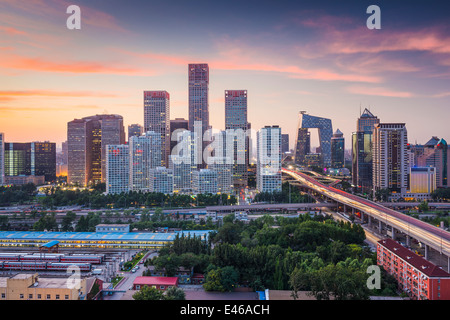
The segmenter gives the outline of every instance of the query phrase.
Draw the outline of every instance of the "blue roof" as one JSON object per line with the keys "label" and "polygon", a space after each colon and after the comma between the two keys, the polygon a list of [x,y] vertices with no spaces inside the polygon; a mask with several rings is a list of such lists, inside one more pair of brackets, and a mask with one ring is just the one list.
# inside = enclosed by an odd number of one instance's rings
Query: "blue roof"
{"label": "blue roof", "polygon": [[27,231],[0,231],[0,240],[44,240],[48,241],[87,240],[134,241],[170,241],[174,240],[177,234],[188,236],[188,235],[206,238],[211,230],[186,230],[184,231],[178,231],[167,233],[129,232],[49,232]]}
{"label": "blue roof", "polygon": [[41,246],[41,247],[45,247],[50,248],[58,244],[60,242],[55,240],[53,241],[51,241]]}

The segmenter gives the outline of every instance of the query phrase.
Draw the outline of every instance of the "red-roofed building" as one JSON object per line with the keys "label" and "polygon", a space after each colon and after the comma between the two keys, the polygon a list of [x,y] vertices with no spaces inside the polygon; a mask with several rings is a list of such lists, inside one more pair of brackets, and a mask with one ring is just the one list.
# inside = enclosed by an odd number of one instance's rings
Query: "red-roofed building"
{"label": "red-roofed building", "polygon": [[395,277],[401,289],[414,299],[421,300],[450,300],[450,274],[434,264],[404,247],[392,239],[385,239],[379,241],[377,245],[377,264],[385,269],[387,272]]}
{"label": "red-roofed building", "polygon": [[133,289],[135,290],[139,290],[144,286],[149,286],[164,291],[171,287],[178,287],[178,278],[176,277],[163,277],[143,276],[139,276],[141,277],[136,277],[136,278],[133,283]]}

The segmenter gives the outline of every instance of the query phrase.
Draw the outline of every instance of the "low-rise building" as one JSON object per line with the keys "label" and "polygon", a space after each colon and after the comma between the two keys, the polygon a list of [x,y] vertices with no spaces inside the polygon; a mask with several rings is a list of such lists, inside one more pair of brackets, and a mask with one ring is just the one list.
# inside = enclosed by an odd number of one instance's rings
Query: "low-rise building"
{"label": "low-rise building", "polygon": [[37,273],[27,274],[20,273],[9,277],[0,277],[0,300],[86,300],[88,292],[87,278],[80,278],[78,283],[74,282],[72,278],[47,278],[39,277]]}
{"label": "low-rise building", "polygon": [[141,277],[136,277],[136,278],[133,283],[133,290],[140,290],[145,286],[156,288],[156,289],[164,291],[172,287],[178,287],[178,277],[163,277],[143,276],[139,276]]}
{"label": "low-rise building", "polygon": [[377,265],[382,267],[397,280],[400,289],[407,293],[411,298],[419,300],[450,300],[450,274],[440,268],[429,261],[418,255],[391,239],[384,239],[377,242]]}

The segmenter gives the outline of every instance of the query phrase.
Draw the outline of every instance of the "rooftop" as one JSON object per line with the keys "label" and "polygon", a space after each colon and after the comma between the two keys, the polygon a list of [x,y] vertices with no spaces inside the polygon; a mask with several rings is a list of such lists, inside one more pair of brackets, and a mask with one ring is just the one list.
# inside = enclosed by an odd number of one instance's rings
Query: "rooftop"
{"label": "rooftop", "polygon": [[440,268],[424,258],[418,255],[391,239],[385,239],[377,242],[411,265],[415,268],[419,270],[424,274],[430,277],[450,277],[450,274]]}
{"label": "rooftop", "polygon": [[200,237],[204,240],[210,231],[208,230],[186,230],[184,231],[176,231],[167,233],[129,232],[47,232],[25,231],[0,231],[0,240],[39,240],[50,241],[54,240],[63,241],[71,240],[78,241],[84,240],[86,241],[90,240],[93,241],[97,240],[108,241],[171,241],[175,239],[178,234],[188,236],[188,235]]}
{"label": "rooftop", "polygon": [[160,285],[173,286],[177,285],[178,281],[178,277],[161,277],[143,276],[139,276],[134,280],[133,284],[144,285]]}

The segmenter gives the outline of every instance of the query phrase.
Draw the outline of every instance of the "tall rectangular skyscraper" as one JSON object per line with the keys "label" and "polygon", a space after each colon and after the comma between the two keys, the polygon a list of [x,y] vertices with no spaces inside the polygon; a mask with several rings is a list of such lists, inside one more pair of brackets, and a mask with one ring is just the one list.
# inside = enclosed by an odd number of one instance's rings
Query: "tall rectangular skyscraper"
{"label": "tall rectangular skyscraper", "polygon": [[404,123],[380,123],[375,126],[373,137],[373,184],[374,192],[383,189],[388,189],[395,192],[405,194],[408,184],[408,177],[407,138],[407,131]]}
{"label": "tall rectangular skyscraper", "polygon": [[282,181],[281,172],[281,129],[277,126],[266,126],[257,132],[257,188],[259,192],[281,192]]}
{"label": "tall rectangular skyscraper", "polygon": [[131,137],[129,142],[130,164],[129,184],[131,191],[136,191],[149,192],[150,188],[150,170],[160,166],[161,160],[161,137],[160,133],[149,131],[138,137],[136,136]]}
{"label": "tall rectangular skyscraper", "polygon": [[5,137],[4,133],[1,133],[0,131],[0,185],[1,185],[5,184],[5,180],[4,175],[5,177],[4,158],[4,149],[5,151],[4,145],[4,141]]}
{"label": "tall rectangular skyscraper", "polygon": [[379,124],[380,120],[367,109],[365,109],[358,119],[356,127],[357,131],[352,134],[352,182],[358,189],[358,190],[366,193],[372,191],[373,183],[372,142],[373,133],[375,125]]}
{"label": "tall rectangular skyscraper", "polygon": [[[210,128],[209,117],[209,66],[205,63],[200,63],[198,64],[188,64],[188,93],[189,97],[188,101],[189,107],[189,130],[193,132],[197,131],[196,142],[204,150],[208,145],[210,143],[203,140],[205,132]],[[207,159],[205,159],[197,166],[200,168],[205,168]],[[196,126],[201,127],[197,129]],[[210,139],[206,137],[206,140]]]}
{"label": "tall rectangular skyscraper", "polygon": [[202,121],[202,135],[209,127],[209,66],[205,63],[198,64],[188,64],[189,82],[189,130],[194,132],[194,121]]}
{"label": "tall rectangular skyscraper", "polygon": [[[238,186],[248,186],[248,178],[249,148],[249,138],[246,133],[249,127],[247,119],[247,112],[248,108],[247,101],[247,90],[225,90],[225,128],[228,133],[235,132],[236,134],[233,140],[233,170],[232,168],[233,185]],[[236,131],[241,131],[245,134],[241,134]]]}
{"label": "tall rectangular skyscraper", "polygon": [[166,91],[144,91],[144,132],[152,131],[161,134],[161,166],[168,167],[168,162],[170,151],[170,94]]}
{"label": "tall rectangular skyscraper", "polygon": [[73,120],[68,123],[67,132],[68,154],[68,184],[78,184],[84,186],[106,181],[106,145],[119,145],[125,143],[125,134],[122,115],[105,115],[97,115]]}
{"label": "tall rectangular skyscraper", "polygon": [[129,191],[129,176],[130,172],[129,167],[130,164],[129,145],[108,145],[106,149],[107,158],[106,161],[106,194],[119,194],[123,192],[126,193]]}

